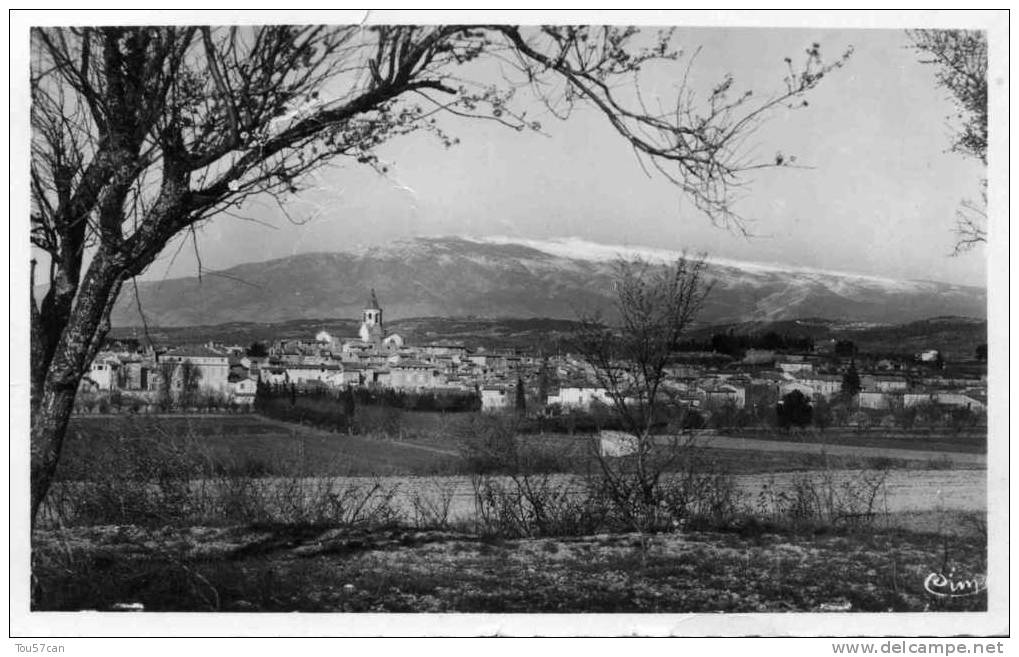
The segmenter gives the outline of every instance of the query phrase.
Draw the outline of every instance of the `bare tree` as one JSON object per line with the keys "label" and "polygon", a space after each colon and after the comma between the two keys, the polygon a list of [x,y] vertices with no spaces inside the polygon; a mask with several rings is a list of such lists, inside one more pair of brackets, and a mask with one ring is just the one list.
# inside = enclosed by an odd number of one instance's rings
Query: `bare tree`
{"label": "bare tree", "polygon": [[181,389],[179,403],[182,409],[187,409],[196,405],[198,401],[200,383],[202,376],[202,372],[199,366],[195,365],[191,360],[185,359],[179,363],[180,388]]}
{"label": "bare tree", "polygon": [[704,278],[705,260],[681,258],[673,264],[656,266],[644,261],[619,261],[616,265],[616,298],[613,315],[607,323],[599,312],[582,318],[575,337],[575,348],[589,367],[594,381],[605,391],[610,407],[630,437],[629,454],[620,459],[609,458],[599,450],[597,454],[603,482],[616,507],[637,530],[643,532],[658,524],[657,514],[662,500],[662,476],[675,466],[684,446],[678,433],[667,436],[655,436],[656,425],[672,416],[681,420],[683,409],[666,383],[667,369],[682,338],[702,307],[711,287]]}
{"label": "bare tree", "polygon": [[175,401],[174,397],[173,388],[178,367],[178,362],[164,360],[159,362],[155,372],[158,383],[158,389],[157,404],[160,410],[167,411],[173,407]]}
{"label": "bare tree", "polygon": [[[987,161],[988,123],[987,36],[984,31],[923,29],[908,31],[914,47],[922,56],[921,62],[936,66],[936,82],[951,93],[957,111],[949,118],[955,128],[952,151],[977,159],[986,167]],[[986,243],[987,218],[986,177],[981,182],[980,201],[964,200],[957,211],[955,231],[957,238],[955,249],[956,254],[966,251],[981,243]]]}
{"label": "bare tree", "polygon": [[[750,171],[783,163],[753,160],[745,146],[748,135],[773,111],[790,108],[849,54],[825,64],[815,44],[773,95],[736,94],[729,76],[698,102],[692,90],[681,84],[673,105],[649,108],[639,94],[639,74],[647,65],[680,59],[667,31],[652,36],[632,28],[577,26],[284,26],[206,26],[38,28],[31,32],[31,241],[48,262],[42,298],[36,300],[34,276],[31,308],[32,518],[45,496],[57,464],[78,383],[110,327],[110,312],[124,283],[142,273],[173,238],[196,238],[195,227],[218,214],[236,214],[253,195],[277,201],[285,214],[284,198],[310,182],[310,173],[345,158],[387,171],[374,151],[387,140],[415,130],[428,130],[447,146],[456,142],[434,122],[438,112],[497,122],[516,130],[542,130],[528,117],[521,97],[529,94],[559,118],[566,118],[577,104],[595,106],[641,159],[677,185],[719,224],[742,225],[731,203]],[[501,81],[473,80],[482,59],[505,73]]]}

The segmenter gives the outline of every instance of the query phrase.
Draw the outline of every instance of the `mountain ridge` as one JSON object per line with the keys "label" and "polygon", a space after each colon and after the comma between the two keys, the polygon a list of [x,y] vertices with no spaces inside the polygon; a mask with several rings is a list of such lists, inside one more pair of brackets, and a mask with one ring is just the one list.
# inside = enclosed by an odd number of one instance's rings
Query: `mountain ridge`
{"label": "mountain ridge", "polygon": [[[304,253],[260,262],[245,263],[203,276],[139,282],[139,297],[147,324],[163,326],[211,325],[235,321],[272,322],[320,317],[359,317],[369,289],[375,287],[388,318],[450,316],[575,318],[580,311],[603,307],[610,301],[612,274],[611,253],[640,255],[661,261],[681,254],[665,250],[605,245],[576,240],[512,242],[507,238],[455,238],[413,238],[382,246],[361,247],[345,251]],[[707,273],[715,285],[701,316],[704,322],[716,323],[786,319],[810,315],[882,323],[899,323],[943,315],[986,317],[986,289],[932,281],[902,281],[860,274],[709,259]],[[111,317],[115,326],[141,325],[132,288],[122,294]]]}

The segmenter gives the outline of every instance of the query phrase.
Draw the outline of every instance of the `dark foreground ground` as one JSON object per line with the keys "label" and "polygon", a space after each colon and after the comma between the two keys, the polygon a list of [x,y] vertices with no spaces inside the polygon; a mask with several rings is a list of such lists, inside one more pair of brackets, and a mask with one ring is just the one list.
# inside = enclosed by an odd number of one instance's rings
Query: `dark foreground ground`
{"label": "dark foreground ground", "polygon": [[720,531],[685,530],[649,536],[645,548],[637,534],[511,540],[487,539],[466,533],[396,529],[365,531],[317,526],[144,529],[132,526],[102,526],[35,532],[34,610],[113,610],[120,604],[141,603],[146,611],[321,612],[592,612],[974,611],[987,609],[987,592],[961,597],[938,597],[925,591],[924,580],[932,573],[953,571],[956,579],[986,573],[986,531],[979,514],[941,512],[886,518],[879,527],[851,532],[790,532],[752,524]]}
{"label": "dark foreground ground", "polygon": [[[918,511],[879,515],[873,525],[849,527],[800,513],[789,501],[824,499],[867,490],[819,480],[782,502],[782,514],[746,508],[723,523],[686,527],[642,539],[633,533],[526,539],[493,538],[469,521],[453,522],[429,507],[425,516],[441,516],[441,524],[415,524],[412,514],[346,513],[346,528],[317,524],[312,502],[350,503],[341,491],[323,490],[312,500],[303,488],[277,487],[279,495],[252,498],[246,484],[258,478],[375,475],[394,477],[463,474],[467,471],[461,417],[401,412],[397,425],[366,435],[338,434],[249,415],[220,417],[75,417],[58,478],[73,511],[61,515],[56,504],[33,535],[32,602],[33,610],[108,610],[262,612],[600,612],[963,611],[987,609],[987,593],[954,597],[934,596],[923,587],[928,576],[942,572],[959,581],[986,574],[986,515],[981,505],[944,505],[935,489]],[[822,435],[749,435],[735,448],[711,448],[692,454],[718,472],[740,475],[847,470],[951,475],[985,452],[985,434],[922,435],[918,432],[870,434],[830,431]],[[552,472],[584,472],[590,465],[590,438],[552,434],[527,437],[527,445],[548,457]],[[188,481],[216,476],[236,494],[200,513],[191,507],[202,501]],[[873,455],[873,449],[915,450],[908,459]],[[719,502],[736,501],[723,485],[703,493]],[[824,445],[856,446],[860,453],[839,454]],[[281,525],[251,524],[252,520],[279,517]],[[81,482],[87,482],[93,495],[83,505]],[[458,531],[408,529],[415,527],[455,527]],[[765,517],[781,518],[774,524],[761,524]]]}

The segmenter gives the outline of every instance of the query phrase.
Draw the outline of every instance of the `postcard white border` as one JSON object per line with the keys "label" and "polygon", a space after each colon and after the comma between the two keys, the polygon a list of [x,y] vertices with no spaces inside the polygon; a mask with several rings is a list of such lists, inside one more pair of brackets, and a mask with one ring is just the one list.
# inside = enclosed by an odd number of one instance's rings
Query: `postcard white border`
{"label": "postcard white border", "polygon": [[236,10],[194,11],[200,3],[180,3],[186,10],[130,12],[121,1],[117,10],[14,11],[10,17],[10,277],[10,386],[11,468],[9,507],[10,532],[11,635],[23,637],[74,636],[496,636],[748,636],[912,636],[991,635],[1008,633],[1009,531],[1008,518],[1009,428],[1009,282],[1008,177],[1009,55],[1008,15],[983,12],[905,11],[677,11],[606,12],[602,11],[507,12],[373,10],[368,19],[374,22],[431,23],[453,18],[460,22],[486,21],[663,24],[714,26],[844,28],[965,27],[985,29],[989,32],[991,76],[990,103],[989,191],[990,241],[988,249],[989,402],[988,493],[989,519],[989,612],[964,614],[693,614],[478,615],[472,614],[149,614],[28,613],[28,514],[19,511],[28,507],[28,349],[27,310],[28,251],[26,242],[28,209],[27,180],[28,127],[27,26],[42,24],[96,24],[268,22],[337,23],[362,21],[365,13],[348,11]]}

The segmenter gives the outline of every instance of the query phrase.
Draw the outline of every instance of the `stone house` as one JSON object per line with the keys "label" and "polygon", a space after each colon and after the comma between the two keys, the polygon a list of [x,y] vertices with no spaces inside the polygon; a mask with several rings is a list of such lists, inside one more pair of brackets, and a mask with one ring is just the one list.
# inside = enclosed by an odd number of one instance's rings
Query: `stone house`
{"label": "stone house", "polygon": [[548,396],[547,401],[548,405],[558,404],[564,408],[589,408],[596,402],[608,405],[612,403],[608,393],[605,388],[579,384],[573,385],[561,386],[557,393]]}
{"label": "stone house", "polygon": [[201,374],[199,381],[199,389],[209,391],[228,392],[230,367],[228,354],[223,353],[206,346],[186,346],[169,350],[159,357],[160,362],[181,363],[188,361],[197,368]]}
{"label": "stone house", "polygon": [[482,408],[483,411],[494,411],[512,408],[515,402],[515,386],[500,386],[490,385],[482,387],[480,391]]}

